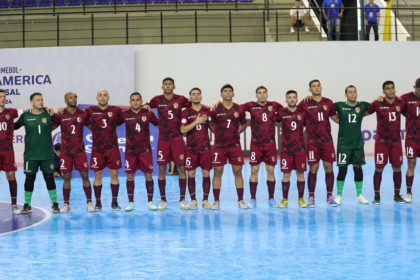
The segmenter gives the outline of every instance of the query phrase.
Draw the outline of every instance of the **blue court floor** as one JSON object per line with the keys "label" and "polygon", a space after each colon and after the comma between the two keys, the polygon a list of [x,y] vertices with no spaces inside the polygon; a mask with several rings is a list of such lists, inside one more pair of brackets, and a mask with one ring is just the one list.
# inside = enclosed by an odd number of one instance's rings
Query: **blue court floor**
{"label": "blue court floor", "polygon": [[[111,211],[109,180],[105,180],[103,192],[103,211],[99,213],[86,213],[85,200],[80,179],[74,181],[71,196],[72,211],[67,214],[51,215],[42,223],[21,231],[0,235],[0,279],[244,279],[420,279],[420,196],[419,187],[420,175],[417,169],[414,187],[414,204],[398,205],[393,203],[392,171],[388,165],[383,176],[382,193],[382,205],[356,205],[354,186],[352,182],[353,172],[349,169],[342,207],[328,208],[325,203],[325,183],[322,168],[318,175],[317,196],[317,207],[312,209],[298,209],[296,185],[292,183],[289,198],[289,209],[270,209],[267,205],[267,192],[265,183],[265,172],[261,171],[258,193],[258,205],[256,209],[238,210],[232,175],[228,167],[225,172],[221,196],[221,211],[201,210],[183,211],[178,208],[178,177],[169,177],[167,187],[169,206],[165,212],[152,212],[147,210],[143,176],[136,180],[136,210],[130,213]],[[39,173],[34,194],[33,205],[49,211],[50,205],[47,191]],[[29,221],[21,221],[22,217],[10,215],[9,208],[0,204],[0,226],[21,224]],[[371,201],[373,197],[372,177],[374,164],[370,160],[365,169],[365,195]],[[9,192],[5,177],[1,173],[0,200],[9,203]],[[121,178],[120,203],[123,208],[127,204],[125,178]],[[18,170],[19,202],[23,202],[23,173]],[[276,197],[278,201],[281,196],[281,175],[277,173]],[[245,182],[249,180],[249,165],[244,166]],[[62,181],[58,180],[59,199],[61,204]],[[198,195],[201,199],[201,179],[197,179]],[[245,198],[249,201],[249,186],[245,183]],[[155,183],[155,202],[159,203],[157,183]],[[403,194],[405,194],[405,179],[403,179]],[[39,215],[44,217],[40,209]]]}

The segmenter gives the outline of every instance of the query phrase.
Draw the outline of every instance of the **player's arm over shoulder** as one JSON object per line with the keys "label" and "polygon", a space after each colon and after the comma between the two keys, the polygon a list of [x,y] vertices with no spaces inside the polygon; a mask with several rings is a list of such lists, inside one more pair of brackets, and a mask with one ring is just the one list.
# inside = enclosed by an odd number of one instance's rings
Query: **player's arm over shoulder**
{"label": "player's arm over shoulder", "polygon": [[25,121],[25,117],[27,113],[28,112],[23,112],[20,116],[18,120],[14,123],[14,130],[16,130],[22,127],[23,125],[24,127]]}

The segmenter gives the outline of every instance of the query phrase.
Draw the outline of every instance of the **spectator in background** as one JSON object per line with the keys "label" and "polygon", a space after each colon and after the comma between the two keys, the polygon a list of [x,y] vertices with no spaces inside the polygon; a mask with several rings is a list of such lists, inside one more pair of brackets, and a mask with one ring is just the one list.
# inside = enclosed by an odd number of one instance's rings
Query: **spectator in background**
{"label": "spectator in background", "polygon": [[301,27],[305,27],[305,32],[309,32],[308,23],[309,17],[307,9],[306,9],[302,6],[301,5],[301,0],[295,0],[295,4],[293,8],[291,10],[290,8],[291,25],[290,32],[293,33],[295,32],[294,27],[298,28]]}
{"label": "spectator in background", "polygon": [[327,32],[328,40],[333,40],[333,32],[335,28],[335,40],[340,40],[340,29],[341,19],[343,16],[344,8],[343,4],[341,0],[324,0],[322,6],[322,13],[325,20],[327,24],[328,34]]}
{"label": "spectator in background", "polygon": [[378,5],[374,3],[374,0],[369,0],[369,3],[364,6],[365,22],[366,29],[365,32],[365,40],[369,40],[371,27],[373,29],[375,37],[375,41],[379,41],[378,24],[380,20],[380,9]]}

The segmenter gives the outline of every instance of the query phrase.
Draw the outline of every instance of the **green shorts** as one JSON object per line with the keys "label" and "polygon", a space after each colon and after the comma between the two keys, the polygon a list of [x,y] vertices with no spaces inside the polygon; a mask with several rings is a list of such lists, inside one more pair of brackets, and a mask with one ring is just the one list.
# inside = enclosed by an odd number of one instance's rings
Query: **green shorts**
{"label": "green shorts", "polygon": [[32,174],[36,174],[39,168],[44,173],[49,174],[53,174],[54,172],[54,164],[52,159],[48,159],[46,160],[39,160],[41,161],[35,160],[24,160],[24,173],[27,175]]}
{"label": "green shorts", "polygon": [[359,149],[350,149],[339,147],[338,146],[337,155],[337,166],[342,167],[347,166],[351,164],[360,166],[365,164],[365,155],[364,150],[363,148]]}

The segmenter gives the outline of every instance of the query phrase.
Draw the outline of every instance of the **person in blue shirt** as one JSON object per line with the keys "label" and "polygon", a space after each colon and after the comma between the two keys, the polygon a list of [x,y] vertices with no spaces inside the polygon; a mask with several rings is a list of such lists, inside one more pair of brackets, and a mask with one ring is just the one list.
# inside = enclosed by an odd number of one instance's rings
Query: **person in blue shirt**
{"label": "person in blue shirt", "polygon": [[365,24],[366,29],[365,34],[365,40],[369,40],[371,27],[373,29],[375,37],[375,41],[379,41],[378,24],[380,21],[380,9],[378,5],[374,3],[374,0],[369,0],[369,3],[364,6]]}
{"label": "person in blue shirt", "polygon": [[344,10],[344,6],[341,0],[324,0],[322,6],[322,13],[325,20],[326,20],[328,32],[327,34],[328,36],[328,40],[333,40],[333,32],[335,28],[335,40],[340,40],[340,29],[341,19],[343,15]]}

